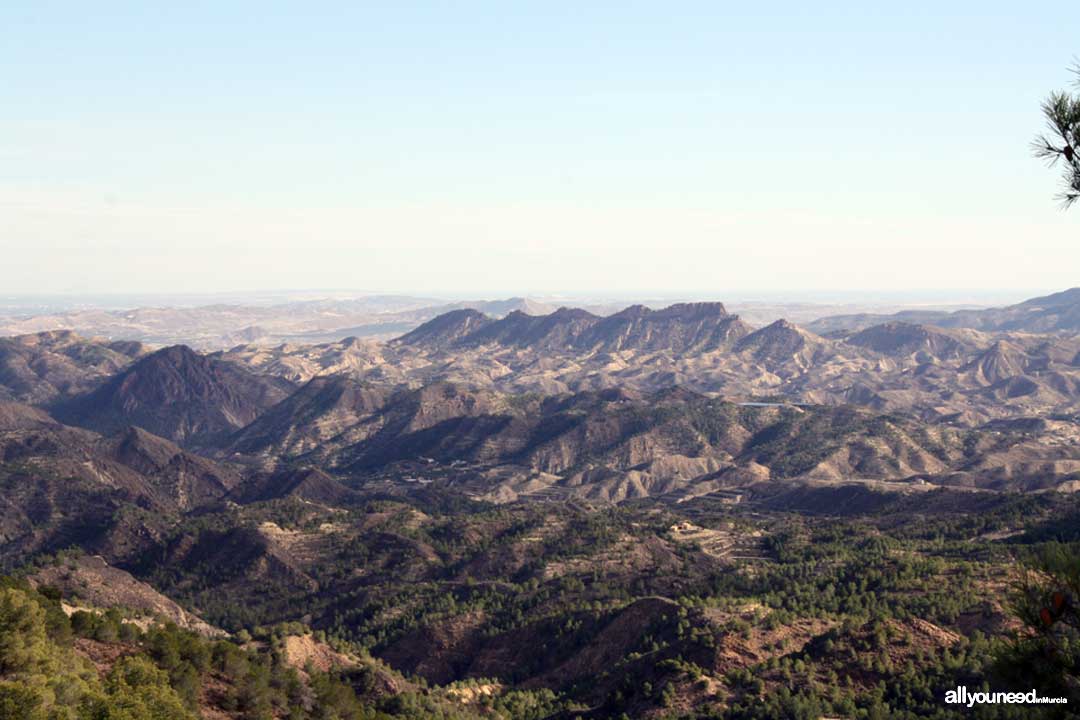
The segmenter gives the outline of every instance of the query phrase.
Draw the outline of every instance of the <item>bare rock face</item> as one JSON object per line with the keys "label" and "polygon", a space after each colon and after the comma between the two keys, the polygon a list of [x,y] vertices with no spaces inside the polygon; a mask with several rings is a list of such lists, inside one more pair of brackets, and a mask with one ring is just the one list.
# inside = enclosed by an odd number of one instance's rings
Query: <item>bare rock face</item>
{"label": "bare rock face", "polygon": [[642,306],[633,306],[600,321],[578,345],[606,352],[616,352],[624,350],[649,351],[667,350],[673,353],[704,352],[728,347],[751,331],[737,316],[729,314],[721,303],[682,303],[659,310],[651,310]]}
{"label": "bare rock face", "polygon": [[[918,420],[847,406],[791,406],[780,403],[750,403],[743,406],[713,399],[679,388],[648,395],[617,389],[546,398],[512,396],[446,383],[436,383],[413,391],[398,391],[373,403],[353,406],[351,426],[338,425],[341,411],[331,403],[322,414],[314,410],[300,423],[273,428],[278,437],[287,438],[292,447],[313,449],[296,454],[279,454],[279,467],[264,483],[237,495],[245,500],[292,496],[331,506],[349,503],[368,477],[400,477],[419,487],[435,478],[451,478],[458,489],[500,501],[553,495],[580,497],[608,502],[730,488],[773,480],[840,481],[846,479],[900,481],[915,475],[941,477],[972,462],[960,430],[947,426],[923,426]],[[1031,389],[1014,379],[985,389],[989,393],[1022,395]],[[320,469],[289,475],[293,463],[313,463]],[[1049,476],[1051,485],[1073,470],[1060,464]],[[251,426],[260,428],[271,412]],[[320,429],[333,426],[335,430],[323,436]],[[287,447],[275,441],[261,447]],[[350,479],[343,485],[332,476]]]}
{"label": "bare rock face", "polygon": [[500,347],[578,353],[636,351],[702,352],[726,347],[751,331],[738,317],[729,314],[721,303],[682,303],[655,311],[638,304],[603,318],[581,309],[564,307],[545,315],[530,315],[517,309],[500,320],[493,320],[471,310],[459,310],[439,316],[399,339],[400,344],[431,348],[496,346]]}
{"label": "bare rock face", "polygon": [[509,347],[539,349],[553,351],[564,350],[574,345],[577,339],[599,321],[598,317],[584,310],[567,308],[562,308],[548,315],[532,316],[520,311],[515,311],[463,338],[460,342],[465,346],[495,345]]}
{"label": "bare rock face", "polygon": [[993,385],[1002,381],[1023,375],[1028,365],[1029,360],[1022,349],[1006,341],[998,340],[989,348],[975,357],[968,367],[973,371],[980,382],[989,385]]}

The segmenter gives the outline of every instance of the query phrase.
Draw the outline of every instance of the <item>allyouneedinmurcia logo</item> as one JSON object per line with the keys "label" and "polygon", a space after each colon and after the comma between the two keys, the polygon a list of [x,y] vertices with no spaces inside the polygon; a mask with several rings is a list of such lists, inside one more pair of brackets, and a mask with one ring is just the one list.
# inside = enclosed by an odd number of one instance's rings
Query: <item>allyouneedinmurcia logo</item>
{"label": "allyouneedinmurcia logo", "polygon": [[956,704],[965,705],[970,708],[976,705],[991,704],[1067,704],[1067,699],[1063,697],[1049,697],[1041,696],[1035,688],[1027,692],[992,692],[986,691],[972,692],[965,686],[958,686],[954,689],[948,690],[945,695],[945,703],[950,704]]}

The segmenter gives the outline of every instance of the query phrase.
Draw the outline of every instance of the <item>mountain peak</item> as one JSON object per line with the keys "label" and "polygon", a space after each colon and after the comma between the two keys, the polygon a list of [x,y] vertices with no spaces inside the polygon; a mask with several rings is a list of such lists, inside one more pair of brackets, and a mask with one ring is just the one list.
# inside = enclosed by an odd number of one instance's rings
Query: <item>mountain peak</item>
{"label": "mountain peak", "polygon": [[285,397],[293,386],[285,380],[260,375],[220,359],[203,356],[183,344],[165,348],[142,358],[91,393],[76,398],[58,407],[57,414],[63,421],[111,434],[136,425],[164,438],[184,444],[208,442],[251,422],[258,414]]}
{"label": "mountain peak", "polygon": [[644,305],[640,304],[635,304],[626,307],[622,310],[610,316],[612,318],[639,318],[650,314],[654,311]]}
{"label": "mountain peak", "polygon": [[743,337],[736,346],[736,351],[749,353],[755,360],[781,362],[801,356],[813,344],[824,341],[785,319],[780,319]]}
{"label": "mountain peak", "polygon": [[691,303],[678,303],[654,312],[660,316],[681,318],[686,320],[713,317],[723,317],[730,316],[722,302],[695,302]]}
{"label": "mountain peak", "polygon": [[472,308],[462,308],[439,315],[397,339],[395,342],[406,345],[424,345],[436,347],[451,345],[493,322],[492,318]]}
{"label": "mountain peak", "polygon": [[469,345],[497,344],[502,346],[554,350],[564,350],[570,347],[579,336],[598,321],[598,317],[584,310],[569,308],[561,308],[547,315],[530,315],[520,310],[514,310],[501,319],[486,325],[465,339]]}
{"label": "mountain peak", "polygon": [[668,351],[678,353],[703,352],[725,347],[750,331],[735,316],[728,314],[722,303],[714,302],[678,303],[659,310],[652,310],[642,305],[633,305],[600,321],[580,344],[604,352],[616,352],[624,350],[654,351]]}
{"label": "mountain peak", "polygon": [[967,352],[980,347],[977,333],[970,331],[949,330],[932,326],[901,321],[891,321],[867,328],[845,339],[846,343],[892,356],[918,354],[922,357],[956,359],[964,356]]}
{"label": "mountain peak", "polygon": [[1018,307],[1033,307],[1048,308],[1080,304],[1080,287],[1074,287],[1059,292],[1044,296],[1033,298],[1020,303]]}
{"label": "mountain peak", "polygon": [[728,345],[750,331],[719,302],[676,303],[657,311],[642,305],[631,305],[608,317],[600,317],[584,309],[564,306],[546,314],[534,315],[518,307],[496,321],[474,310],[461,309],[440,315],[395,341],[407,345],[421,345],[437,348],[459,345],[473,346],[494,345],[537,350],[591,352],[615,352],[625,349],[680,352],[713,350]]}
{"label": "mountain peak", "polygon": [[180,344],[165,347],[147,356],[147,359],[156,358],[162,360],[167,360],[173,362],[198,362],[206,358],[187,345]]}
{"label": "mountain peak", "polygon": [[967,369],[974,371],[975,375],[987,384],[995,384],[1005,380],[1023,375],[1028,358],[1021,348],[1003,339],[998,339],[989,347],[977,356],[968,364]]}
{"label": "mountain peak", "polygon": [[287,469],[264,478],[257,477],[239,490],[240,499],[244,502],[262,501],[288,497],[293,497],[312,503],[327,505],[335,505],[346,504],[354,498],[354,492],[320,469],[308,467],[302,467],[293,469]]}

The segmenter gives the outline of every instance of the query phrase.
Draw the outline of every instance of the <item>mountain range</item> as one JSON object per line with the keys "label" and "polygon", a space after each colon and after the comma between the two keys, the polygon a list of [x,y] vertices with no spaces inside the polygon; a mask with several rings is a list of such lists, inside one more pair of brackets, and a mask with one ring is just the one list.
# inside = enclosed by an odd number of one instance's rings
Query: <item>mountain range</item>
{"label": "mountain range", "polygon": [[216,356],[300,383],[319,375],[339,373],[378,384],[413,385],[445,381],[515,393],[571,393],[619,386],[650,393],[674,386],[746,401],[766,396],[818,404],[859,404],[879,410],[909,413],[923,420],[974,426],[992,419],[1027,414],[1071,415],[1079,410],[1080,338],[1067,333],[991,332],[890,320],[864,329],[820,335],[782,320],[755,329],[717,303],[675,305],[658,311],[636,306],[602,317],[577,309],[561,309],[542,316],[513,312],[499,319],[466,309],[446,313],[389,342],[373,343],[353,339],[315,346],[238,346]]}
{"label": "mountain range", "polygon": [[968,328],[991,332],[1072,333],[1080,332],[1080,288],[1072,288],[1061,292],[1034,298],[1006,307],[948,312],[934,311],[904,311],[889,315],[872,314],[836,315],[822,318],[809,323],[808,327],[818,333],[859,330],[890,321],[898,321],[931,325],[947,328]]}
{"label": "mountain range", "polygon": [[[0,298],[0,336],[30,335],[42,332],[69,330],[84,336],[141,342],[156,346],[184,344],[206,351],[226,349],[239,344],[277,345],[283,342],[305,344],[332,342],[349,336],[384,341],[398,336],[435,317],[459,309],[472,309],[498,319],[516,310],[531,316],[547,315],[562,306],[578,308],[599,316],[608,316],[635,302],[658,310],[678,299],[630,298],[624,301],[586,297],[543,298],[517,297],[495,300],[453,301],[420,296],[390,295],[353,295],[338,293],[296,293],[273,296],[220,296],[57,298],[45,303],[42,298]],[[822,334],[838,329],[852,329],[852,314],[867,312],[865,325],[887,321],[886,312],[910,313],[910,322],[931,322],[955,309],[957,319],[985,306],[946,304],[931,305],[889,304],[867,300],[843,303],[772,301],[758,299],[730,302],[727,307],[753,326],[763,326],[783,318]],[[842,319],[832,326],[830,318]]]}
{"label": "mountain range", "polygon": [[[819,334],[782,319],[755,328],[719,303],[681,303],[657,310],[638,305],[601,315],[582,308],[511,308],[501,316],[455,307],[386,342],[355,338],[317,344],[244,344],[208,354],[180,344],[160,348],[54,331],[0,339],[0,565],[13,574],[1,589],[39,598],[56,642],[111,688],[128,658],[140,655],[205,718],[242,720],[253,707],[282,718],[302,707],[318,718],[330,702],[360,704],[369,717],[523,718],[744,716],[741,708],[779,702],[767,717],[871,715],[884,687],[890,698],[914,696],[963,672],[975,682],[993,684],[984,649],[1015,627],[1004,590],[1016,575],[1014,553],[1076,538],[1080,467],[1080,338],[1058,327],[1048,332],[951,327],[896,319]],[[819,691],[832,675],[853,678],[841,691]]]}
{"label": "mountain range", "polygon": [[[150,506],[167,486],[171,505],[187,510],[206,500],[273,497],[287,477],[296,492],[342,498],[362,488],[395,493],[430,484],[499,503],[524,498],[574,497],[606,503],[651,496],[679,499],[783,480],[825,483],[855,480],[991,490],[1071,489],[1077,485],[1080,457],[1075,450],[1080,409],[1080,339],[1059,333],[984,332],[895,321],[824,338],[783,320],[755,329],[717,303],[694,303],[654,310],[638,305],[604,316],[569,307],[534,316],[515,309],[499,319],[470,308],[454,309],[385,344],[350,340],[320,345],[243,346],[207,355],[179,345],[156,350],[53,333],[8,339],[5,422],[20,442],[63,464],[78,450],[92,468],[118,462],[117,483]],[[228,471],[196,467],[191,457],[224,464]],[[157,478],[157,491],[129,472]]]}

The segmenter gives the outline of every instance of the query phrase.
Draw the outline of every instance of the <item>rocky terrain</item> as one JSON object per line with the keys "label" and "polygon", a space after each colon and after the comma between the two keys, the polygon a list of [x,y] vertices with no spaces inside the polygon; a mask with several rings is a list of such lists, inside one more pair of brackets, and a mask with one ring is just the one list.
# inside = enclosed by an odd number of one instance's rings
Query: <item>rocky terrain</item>
{"label": "rocky terrain", "polygon": [[835,405],[856,404],[884,412],[900,412],[924,420],[974,427],[997,418],[1032,416],[1074,416],[1080,409],[1080,336],[1075,334],[953,329],[893,320],[859,330],[821,336],[783,320],[755,329],[717,303],[677,305],[657,311],[638,306],[604,317],[569,308],[536,317],[516,311],[498,320],[469,309],[447,313],[386,344],[351,339],[317,346],[238,346],[217,356],[299,383],[317,376],[339,374],[381,385],[422,385],[441,380],[513,393],[563,394],[616,387],[651,392],[675,386],[710,395],[746,401],[779,399],[783,402]]}
{"label": "rocky terrain", "polygon": [[[498,318],[516,310],[531,315],[544,315],[566,305],[604,316],[621,310],[630,302],[586,297],[514,297],[498,300],[456,300],[397,295],[360,295],[345,293],[284,293],[271,295],[90,297],[0,297],[0,336],[15,336],[68,330],[83,336],[142,342],[159,346],[183,343],[204,351],[227,349],[238,344],[275,345],[283,343],[310,344],[335,341],[348,336],[389,341],[438,316],[459,309],[470,309]],[[800,323],[840,314],[904,311],[906,305],[745,300],[733,303],[736,312],[754,325],[766,325],[782,317]],[[669,305],[675,300],[641,298],[637,301],[658,309]],[[972,306],[936,305],[931,308],[941,311]]]}
{"label": "rocky terrain", "polygon": [[[19,454],[57,464],[77,451],[88,458],[110,442],[108,459],[130,471],[168,477],[169,501],[186,510],[206,498],[217,500],[241,483],[205,485],[206,471],[179,469],[182,448],[199,452],[188,464],[216,460],[248,478],[244,491],[260,497],[273,490],[259,479],[314,468],[327,480],[294,482],[334,494],[363,487],[393,490],[431,484],[481,499],[506,503],[521,498],[578,498],[609,503],[650,496],[677,500],[778,479],[812,482],[886,482],[1002,491],[1073,490],[1080,478],[1077,418],[1080,414],[1080,337],[1065,334],[993,333],[893,321],[824,338],[783,320],[755,329],[717,303],[697,303],[652,310],[639,305],[605,316],[567,307],[537,316],[514,310],[498,319],[467,308],[450,311],[387,343],[346,340],[317,346],[242,346],[207,355],[180,345],[157,350],[54,333],[8,339],[12,354],[2,391],[21,402],[4,404],[4,431],[21,442]],[[150,498],[140,480],[112,481]]]}
{"label": "rocky terrain", "polygon": [[12,337],[0,337],[0,400],[15,400],[38,404],[47,404],[91,389],[119,371],[146,352],[146,348],[139,343],[130,341],[106,342],[82,338],[70,331],[55,331]]}
{"label": "rocky terrain", "polygon": [[[314,345],[243,345],[210,354],[177,345],[159,349],[50,331],[0,340],[0,557],[11,587],[52,613],[55,651],[112,688],[126,658],[147,656],[193,711],[207,718],[284,717],[290,706],[343,717],[490,717],[517,718],[881,716],[887,707],[939,708],[935,696],[962,671],[974,682],[1003,682],[998,644],[1019,626],[1008,597],[1019,553],[1076,541],[1080,476],[1080,338],[1066,331],[945,327],[896,319],[820,335],[783,320],[755,328],[717,302],[599,313],[569,308],[492,315],[457,307],[385,343],[353,339]],[[160,648],[174,632],[187,657]],[[193,648],[216,642],[208,665]]]}
{"label": "rocky terrain", "polygon": [[236,365],[203,356],[184,346],[173,346],[152,353],[136,361],[90,393],[69,398],[52,406],[54,415],[69,424],[85,426],[110,434],[133,425],[182,443],[194,445],[209,443],[248,424],[263,412],[287,397],[294,388],[288,380],[252,373]]}

